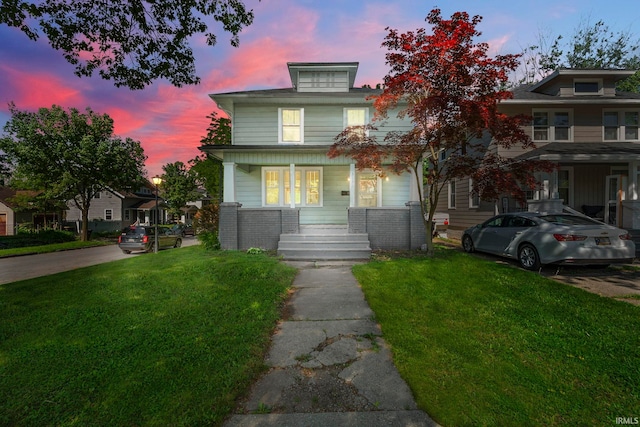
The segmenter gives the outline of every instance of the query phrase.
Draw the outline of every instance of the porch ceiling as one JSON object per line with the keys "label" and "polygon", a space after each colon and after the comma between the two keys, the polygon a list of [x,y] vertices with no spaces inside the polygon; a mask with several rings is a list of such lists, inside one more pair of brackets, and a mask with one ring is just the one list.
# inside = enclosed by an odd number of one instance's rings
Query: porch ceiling
{"label": "porch ceiling", "polygon": [[567,143],[553,142],[518,156],[517,159],[525,160],[532,159],[554,161],[589,162],[619,162],[640,161],[640,144],[630,143],[579,143],[571,142]]}

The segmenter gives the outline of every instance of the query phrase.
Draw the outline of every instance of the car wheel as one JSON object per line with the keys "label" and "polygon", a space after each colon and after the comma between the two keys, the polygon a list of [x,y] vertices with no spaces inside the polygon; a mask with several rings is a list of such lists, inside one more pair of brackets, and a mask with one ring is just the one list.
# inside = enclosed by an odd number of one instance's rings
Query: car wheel
{"label": "car wheel", "polygon": [[178,238],[175,243],[174,248],[178,248],[181,247],[182,241],[182,239]]}
{"label": "car wheel", "polygon": [[529,244],[523,244],[518,251],[518,260],[521,266],[526,269],[534,271],[538,270],[541,266],[540,259],[536,249],[533,245]]}
{"label": "car wheel", "polygon": [[475,251],[475,248],[472,240],[470,236],[468,235],[464,235],[462,239],[462,244],[463,248],[467,253],[471,253]]}
{"label": "car wheel", "polygon": [[131,251],[129,250],[123,250],[121,251],[125,254],[131,254]]}

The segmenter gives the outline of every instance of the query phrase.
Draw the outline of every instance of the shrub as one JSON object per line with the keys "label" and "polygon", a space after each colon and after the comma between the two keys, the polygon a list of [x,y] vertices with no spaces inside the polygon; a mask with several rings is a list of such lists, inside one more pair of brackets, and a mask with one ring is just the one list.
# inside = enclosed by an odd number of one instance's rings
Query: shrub
{"label": "shrub", "polygon": [[216,250],[220,249],[220,243],[218,239],[218,235],[216,232],[206,231],[196,235],[198,239],[207,250]]}
{"label": "shrub", "polygon": [[75,235],[71,232],[48,229],[37,231],[28,231],[20,229],[17,235],[11,236],[3,236],[0,239],[0,246],[4,249],[44,245],[69,242],[76,240]]}

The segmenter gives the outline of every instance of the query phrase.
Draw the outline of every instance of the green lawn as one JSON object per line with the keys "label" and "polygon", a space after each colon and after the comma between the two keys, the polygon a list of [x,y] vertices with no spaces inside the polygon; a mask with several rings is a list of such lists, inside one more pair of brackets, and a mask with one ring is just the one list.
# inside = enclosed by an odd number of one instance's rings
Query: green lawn
{"label": "green lawn", "polygon": [[251,255],[235,252],[207,252],[200,245],[178,250],[169,250],[37,279],[0,285],[0,425],[40,426],[185,425],[218,425],[234,406],[236,400],[264,368],[263,357],[279,315],[279,310],[296,271],[263,254]]}
{"label": "green lawn", "polygon": [[451,249],[439,249],[435,259],[420,258],[383,260],[354,267],[354,271],[393,351],[395,364],[414,392],[418,405],[444,426],[490,426],[615,425],[616,417],[640,417],[640,307],[598,296],[510,266],[482,260]]}

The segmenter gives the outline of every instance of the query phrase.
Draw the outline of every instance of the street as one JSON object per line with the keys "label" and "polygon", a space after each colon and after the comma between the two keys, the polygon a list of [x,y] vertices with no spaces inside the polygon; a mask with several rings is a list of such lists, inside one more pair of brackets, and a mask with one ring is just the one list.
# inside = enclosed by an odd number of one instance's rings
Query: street
{"label": "street", "polygon": [[[5,258],[0,259],[0,284],[8,283],[52,274],[107,262],[138,256],[138,253],[124,255],[116,245],[104,246],[51,253]],[[200,244],[194,236],[183,238],[182,247]]]}

